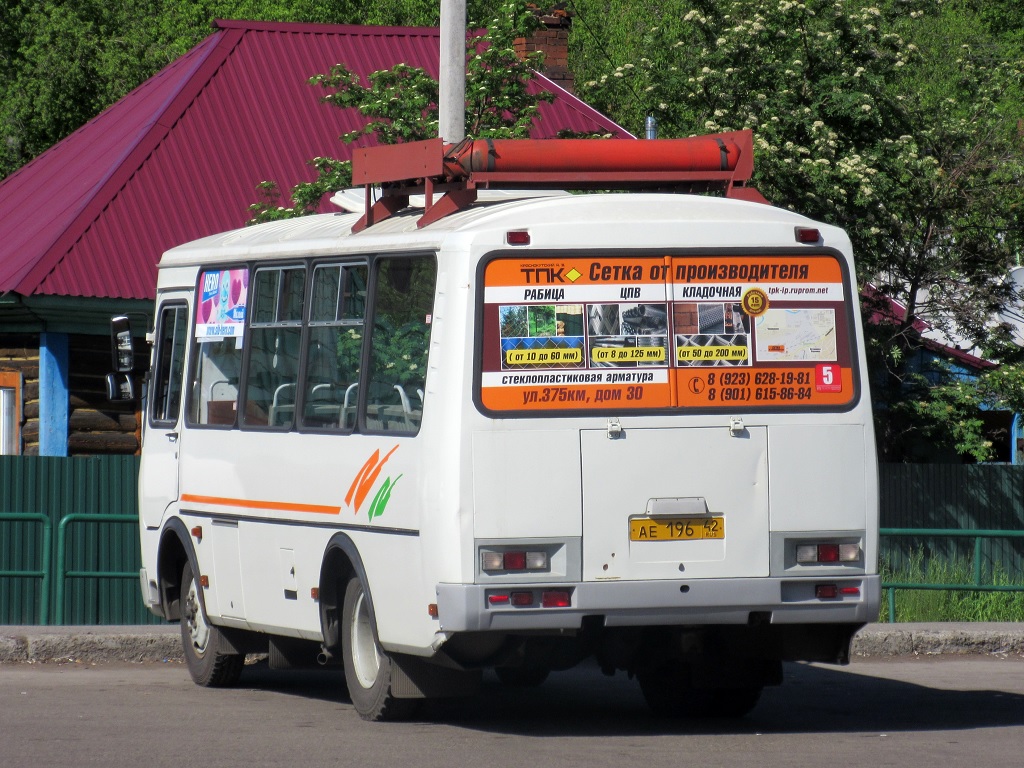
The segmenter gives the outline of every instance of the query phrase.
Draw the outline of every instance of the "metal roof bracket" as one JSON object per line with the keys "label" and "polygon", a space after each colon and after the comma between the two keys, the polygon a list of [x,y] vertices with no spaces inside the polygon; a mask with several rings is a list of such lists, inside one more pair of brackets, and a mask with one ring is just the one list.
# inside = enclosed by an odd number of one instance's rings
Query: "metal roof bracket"
{"label": "metal roof bracket", "polygon": [[[408,205],[411,194],[424,194],[426,207],[416,226],[424,227],[474,203],[479,188],[506,189],[638,189],[694,193],[717,191],[730,198],[768,203],[756,190],[747,185],[753,173],[753,136],[750,130],[679,139],[660,139],[637,141],[611,140],[466,140],[455,145],[445,145],[441,139],[357,149],[353,154],[352,183],[366,186],[366,212],[353,228],[355,233],[398,213]],[[380,185],[382,197],[371,205],[371,186]]]}

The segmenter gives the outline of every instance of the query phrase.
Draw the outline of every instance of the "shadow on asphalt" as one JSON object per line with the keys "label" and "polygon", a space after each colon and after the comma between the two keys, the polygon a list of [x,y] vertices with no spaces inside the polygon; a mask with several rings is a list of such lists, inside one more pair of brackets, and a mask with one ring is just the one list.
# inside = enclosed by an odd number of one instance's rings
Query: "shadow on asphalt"
{"label": "shadow on asphalt", "polygon": [[[604,677],[596,667],[584,665],[566,672],[553,673],[541,687],[526,689],[505,687],[492,676],[486,676],[480,695],[466,699],[437,700],[425,703],[414,723],[439,723],[486,732],[537,737],[552,736],[620,736],[660,734],[869,733],[960,730],[1024,725],[1024,695],[988,690],[951,691],[822,666],[786,664],[786,682],[780,687],[766,688],[758,706],[746,717],[733,720],[658,718],[649,713],[636,681],[620,673],[614,677]],[[239,686],[346,704],[350,703],[341,670],[271,670],[263,663],[247,666]],[[1024,674],[1024,664],[1006,663],[1007,674]]]}

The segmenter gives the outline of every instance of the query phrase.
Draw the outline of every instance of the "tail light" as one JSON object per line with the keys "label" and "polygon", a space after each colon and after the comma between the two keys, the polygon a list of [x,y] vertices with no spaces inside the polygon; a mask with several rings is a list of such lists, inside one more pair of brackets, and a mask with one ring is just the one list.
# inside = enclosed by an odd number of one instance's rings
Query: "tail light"
{"label": "tail light", "polygon": [[543,571],[549,568],[549,557],[546,551],[517,550],[502,551],[486,550],[481,551],[481,570],[488,572],[498,571],[509,572]]}
{"label": "tail light", "polygon": [[845,543],[804,543],[796,546],[796,563],[804,564],[855,563],[861,560],[861,552],[859,544]]}
{"label": "tail light", "polygon": [[542,589],[493,590],[488,592],[486,599],[489,607],[498,608],[508,607],[521,608],[539,607],[544,608],[572,608],[572,590],[560,589]]}

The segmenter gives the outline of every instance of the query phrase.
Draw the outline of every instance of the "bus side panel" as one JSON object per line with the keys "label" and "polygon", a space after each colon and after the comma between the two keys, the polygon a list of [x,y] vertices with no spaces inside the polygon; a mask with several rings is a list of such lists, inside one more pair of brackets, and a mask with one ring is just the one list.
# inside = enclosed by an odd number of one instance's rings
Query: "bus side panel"
{"label": "bus side panel", "polygon": [[[416,618],[397,628],[397,636],[384,615],[409,615],[404,609],[382,611],[383,635],[398,643],[429,647],[433,631],[425,606],[433,599],[432,589],[409,587],[420,582],[419,532],[422,494],[421,457],[415,440],[375,436],[278,434],[260,432],[189,429],[186,436],[190,450],[182,455],[182,505],[208,531],[196,549],[202,565],[211,570],[210,606],[213,617],[244,620],[248,626],[285,634],[319,632],[319,610],[310,589],[318,585],[326,543],[335,532],[345,532],[359,546],[374,598],[385,607],[400,595],[415,596]],[[231,598],[240,586],[242,599]]]}
{"label": "bus side panel", "polygon": [[436,602],[433,585],[425,583],[422,577],[422,547],[419,537],[362,532],[353,532],[352,538],[360,553],[371,592],[378,639],[386,650],[425,656],[433,654],[431,648],[437,628],[436,621],[429,616],[429,605]]}

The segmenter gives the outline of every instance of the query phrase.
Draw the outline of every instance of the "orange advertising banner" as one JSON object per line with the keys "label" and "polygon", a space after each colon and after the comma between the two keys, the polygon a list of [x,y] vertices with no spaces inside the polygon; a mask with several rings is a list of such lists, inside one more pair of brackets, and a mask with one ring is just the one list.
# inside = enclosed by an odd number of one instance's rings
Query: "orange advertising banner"
{"label": "orange advertising banner", "polygon": [[552,258],[539,254],[490,260],[484,271],[480,403],[489,411],[506,412],[668,409],[844,407],[852,402],[857,392],[852,355],[850,309],[842,264],[832,254],[786,254]]}

